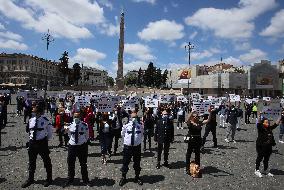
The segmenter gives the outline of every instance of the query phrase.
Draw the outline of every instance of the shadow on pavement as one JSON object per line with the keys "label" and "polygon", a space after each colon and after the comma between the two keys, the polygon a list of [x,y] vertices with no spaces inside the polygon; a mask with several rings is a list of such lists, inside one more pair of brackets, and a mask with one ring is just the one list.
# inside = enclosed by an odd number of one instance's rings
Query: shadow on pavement
{"label": "shadow on pavement", "polygon": [[271,169],[270,172],[275,175],[284,175],[284,171],[277,169]]}
{"label": "shadow on pavement", "polygon": [[10,146],[2,148],[0,148],[0,151],[16,151],[20,149],[26,148],[26,146],[19,146],[21,147],[11,146],[10,144]]}
{"label": "shadow on pavement", "polygon": [[145,158],[152,157],[156,154],[153,152],[145,152],[143,154],[142,152],[142,156]]}
{"label": "shadow on pavement", "polygon": [[229,176],[234,174],[232,174],[227,172],[219,169],[215,167],[211,166],[207,166],[203,168],[202,173],[203,174],[207,174],[211,175],[215,177],[224,176]]}
{"label": "shadow on pavement", "polygon": [[6,181],[8,180],[5,178],[0,178],[0,184]]}
{"label": "shadow on pavement", "polygon": [[176,161],[178,162],[174,162],[170,163],[171,170],[172,169],[176,169],[185,168],[185,164],[186,166],[185,161]]}
{"label": "shadow on pavement", "polygon": [[238,149],[238,148],[230,146],[222,145],[218,145],[218,149]]}
{"label": "shadow on pavement", "polygon": [[90,183],[92,187],[96,187],[109,186],[113,186],[115,184],[115,180],[106,178],[101,178],[103,179],[97,178],[95,178],[91,180]]}

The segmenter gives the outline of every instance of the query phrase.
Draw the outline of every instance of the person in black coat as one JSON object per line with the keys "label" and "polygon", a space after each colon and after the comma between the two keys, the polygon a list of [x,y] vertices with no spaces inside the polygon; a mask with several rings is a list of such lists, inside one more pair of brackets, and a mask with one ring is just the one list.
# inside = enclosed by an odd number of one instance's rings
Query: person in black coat
{"label": "person in black coat", "polygon": [[279,125],[281,118],[275,123],[271,126],[268,119],[263,117],[261,120],[261,114],[259,114],[259,116],[257,126],[258,136],[256,142],[256,149],[257,153],[255,173],[258,177],[262,177],[262,175],[259,169],[261,161],[263,160],[264,170],[264,174],[265,174],[272,177],[273,175],[268,171],[268,167],[269,159],[272,153],[272,146],[276,145],[272,130],[276,128]]}
{"label": "person in black coat", "polygon": [[147,138],[148,139],[149,147],[150,152],[151,150],[151,138],[153,137],[154,133],[155,117],[154,119],[153,113],[153,109],[151,108],[147,108],[146,114],[143,116],[144,130],[144,151],[146,151]]}
{"label": "person in black coat", "polygon": [[168,159],[170,145],[174,140],[174,129],[173,118],[170,114],[169,111],[164,110],[162,113],[162,116],[158,121],[156,126],[154,139],[158,144],[158,149],[157,164],[156,168],[158,169],[160,168],[161,154],[164,149],[164,166],[169,168]]}

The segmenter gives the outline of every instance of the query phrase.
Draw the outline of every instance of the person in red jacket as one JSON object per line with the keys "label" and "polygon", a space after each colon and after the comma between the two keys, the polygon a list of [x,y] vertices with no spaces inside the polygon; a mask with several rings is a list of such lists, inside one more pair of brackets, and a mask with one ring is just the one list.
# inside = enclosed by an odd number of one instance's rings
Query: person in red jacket
{"label": "person in red jacket", "polygon": [[89,141],[94,141],[94,131],[93,129],[95,121],[95,116],[92,108],[91,107],[87,107],[86,110],[86,112],[84,113],[86,113],[83,121],[88,125],[89,133]]}
{"label": "person in red jacket", "polygon": [[58,109],[58,115],[56,116],[55,123],[56,133],[58,134],[59,138],[59,143],[58,147],[64,146],[63,145],[63,136],[64,138],[65,146],[69,145],[68,144],[69,139],[68,134],[65,134],[64,125],[67,123],[69,123],[68,118],[68,117],[65,113],[65,109],[62,107]]}

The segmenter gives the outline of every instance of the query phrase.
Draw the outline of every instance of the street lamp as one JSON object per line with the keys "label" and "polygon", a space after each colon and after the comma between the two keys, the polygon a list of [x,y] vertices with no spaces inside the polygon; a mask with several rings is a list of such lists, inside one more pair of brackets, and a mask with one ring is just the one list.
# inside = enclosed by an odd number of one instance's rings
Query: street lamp
{"label": "street lamp", "polygon": [[49,28],[48,31],[45,35],[44,33],[44,36],[42,38],[42,40],[46,41],[46,46],[47,54],[45,68],[46,68],[45,79],[45,88],[44,95],[44,99],[46,99],[47,83],[47,74],[48,68],[47,70],[48,56],[48,50],[50,43],[54,41],[54,39],[49,32]]}
{"label": "street lamp", "polygon": [[[191,58],[190,54],[192,49],[194,49],[194,46],[190,43],[192,42],[188,42],[187,46],[186,44],[185,46],[185,50],[188,54],[188,61],[189,67],[190,69]],[[188,92],[188,96],[189,94],[189,78],[187,78],[188,82],[187,90]]]}

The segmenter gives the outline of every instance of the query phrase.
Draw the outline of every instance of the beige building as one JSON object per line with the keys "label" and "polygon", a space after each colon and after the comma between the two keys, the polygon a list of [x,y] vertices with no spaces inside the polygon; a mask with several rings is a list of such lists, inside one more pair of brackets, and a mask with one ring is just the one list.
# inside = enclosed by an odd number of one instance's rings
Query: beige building
{"label": "beige building", "polygon": [[107,81],[108,75],[107,71],[101,70],[95,68],[83,66],[83,69],[81,69],[81,79],[79,85],[93,87],[91,86],[98,87],[107,87]]}
{"label": "beige building", "polygon": [[0,86],[20,86],[30,88],[32,87],[37,88],[43,88],[46,80],[49,86],[58,86],[63,83],[64,79],[59,71],[58,62],[46,61],[45,59],[30,55],[22,54],[12,54],[0,53]]}
{"label": "beige building", "polygon": [[[248,95],[255,97],[256,96],[275,96],[281,94],[281,82],[279,76],[279,70],[276,65],[272,65],[270,61],[263,60],[259,63],[255,63],[253,66],[241,67],[233,67],[233,65],[222,63],[217,64],[213,66],[204,66],[194,65],[190,67],[192,68],[187,68],[172,70],[169,73],[167,83],[168,87],[172,87],[174,89],[180,89],[182,88],[185,93],[190,92],[197,92],[201,94],[220,96],[232,93],[238,94],[243,96]],[[190,73],[190,79],[186,80],[182,79],[181,80],[183,71],[189,71],[186,73]]]}

